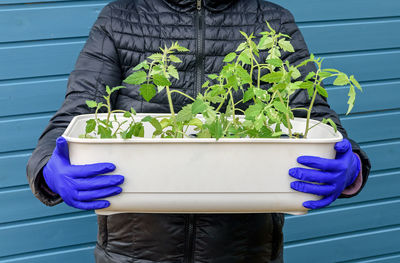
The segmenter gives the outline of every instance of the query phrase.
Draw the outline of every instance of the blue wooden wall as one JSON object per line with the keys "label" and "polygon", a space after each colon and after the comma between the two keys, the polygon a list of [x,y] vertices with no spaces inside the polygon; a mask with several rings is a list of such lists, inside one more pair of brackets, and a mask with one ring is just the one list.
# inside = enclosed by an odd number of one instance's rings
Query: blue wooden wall
{"label": "blue wooden wall", "polygon": [[[400,263],[400,54],[400,0],[338,0],[334,1],[312,0],[274,0],[292,11],[312,52],[326,58],[326,66],[334,67],[356,76],[364,88],[364,93],[358,97],[352,115],[344,116],[346,105],[343,99],[346,95],[346,89],[329,87],[329,102],[342,117],[343,124],[353,139],[360,143],[371,159],[373,167],[368,184],[360,195],[351,199],[339,200],[328,208],[312,212],[305,216],[287,216],[285,228],[285,258],[288,263],[365,262]],[[96,238],[96,217],[93,212],[83,212],[62,204],[51,208],[45,206],[34,198],[27,184],[25,168],[28,159],[49,119],[60,106],[64,96],[67,80],[94,20],[108,0],[45,0],[0,0],[0,202],[2,209],[0,216],[0,263],[13,262],[26,263],[75,262],[80,263],[93,262],[93,250]]]}

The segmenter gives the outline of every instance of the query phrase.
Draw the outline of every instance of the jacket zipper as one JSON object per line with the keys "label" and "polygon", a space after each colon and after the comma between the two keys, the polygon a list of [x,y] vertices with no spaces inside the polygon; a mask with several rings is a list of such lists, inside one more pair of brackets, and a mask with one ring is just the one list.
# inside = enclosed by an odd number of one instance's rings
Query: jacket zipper
{"label": "jacket zipper", "polygon": [[197,54],[196,59],[197,57],[196,66],[196,75],[195,92],[194,96],[196,96],[200,91],[201,93],[201,87],[203,82],[204,74],[204,32],[205,28],[204,17],[204,8],[202,8],[202,0],[197,0],[196,24],[197,40]]}
{"label": "jacket zipper", "polygon": [[193,214],[189,214],[188,216],[187,214],[186,234],[186,238],[184,256],[184,263],[193,263],[194,261],[194,250],[195,230],[195,215]]}

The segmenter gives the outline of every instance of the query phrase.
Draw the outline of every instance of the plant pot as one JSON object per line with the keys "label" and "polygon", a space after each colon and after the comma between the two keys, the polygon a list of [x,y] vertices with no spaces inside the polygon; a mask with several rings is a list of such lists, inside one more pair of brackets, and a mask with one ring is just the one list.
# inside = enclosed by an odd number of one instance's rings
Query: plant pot
{"label": "plant pot", "polygon": [[[308,209],[302,206],[303,201],[318,200],[320,196],[302,193],[291,189],[289,184],[296,179],[288,176],[288,170],[293,167],[300,167],[296,160],[300,155],[310,155],[328,158],[335,158],[334,144],[342,139],[342,135],[329,126],[321,123],[310,131],[307,139],[277,139],[223,138],[218,140],[199,138],[170,139],[166,138],[98,139],[78,138],[85,130],[86,120],[94,118],[94,114],[75,116],[62,136],[68,141],[71,164],[80,165],[101,162],[113,162],[117,168],[111,174],[120,174],[126,177],[122,186],[123,193],[106,199],[112,204],[107,208],[95,212],[104,215],[129,212],[152,213],[253,213],[280,212],[292,214],[306,214]],[[294,132],[303,132],[305,127],[305,119],[295,118],[292,122]],[[146,121],[144,134],[150,137],[155,129]],[[138,114],[134,117],[139,120],[148,115],[155,116],[162,114]],[[104,114],[99,114],[98,118],[106,118]],[[116,117],[126,119],[119,113]],[[318,122],[312,120],[311,125]]]}

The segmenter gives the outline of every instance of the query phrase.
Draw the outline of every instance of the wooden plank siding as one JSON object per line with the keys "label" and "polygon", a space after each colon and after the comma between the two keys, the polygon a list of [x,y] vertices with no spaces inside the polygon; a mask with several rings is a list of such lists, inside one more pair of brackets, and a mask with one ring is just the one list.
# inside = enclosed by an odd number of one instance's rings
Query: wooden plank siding
{"label": "wooden plank siding", "polygon": [[[400,0],[348,0],[324,1],[320,0],[272,0],[292,11],[312,53],[325,58],[324,66],[337,68],[347,73],[355,75],[363,87],[363,93],[358,94],[353,112],[346,116],[347,105],[345,99],[348,89],[333,87],[328,81],[329,102],[332,108],[340,114],[342,122],[351,137],[358,142],[369,155],[373,166],[371,176],[363,192],[354,198],[338,200],[329,207],[311,212],[303,216],[286,216],[285,229],[285,262],[304,263],[312,262],[371,263],[400,263],[400,192],[398,188],[400,182]],[[0,263],[27,263],[74,262],[81,263],[94,262],[93,253],[97,230],[95,213],[75,209],[63,204],[47,208],[33,196],[27,183],[25,167],[28,159],[50,118],[60,106],[64,98],[68,77],[85,42],[89,31],[100,11],[110,0],[1,0],[0,5],[0,200],[4,210],[0,215]]]}

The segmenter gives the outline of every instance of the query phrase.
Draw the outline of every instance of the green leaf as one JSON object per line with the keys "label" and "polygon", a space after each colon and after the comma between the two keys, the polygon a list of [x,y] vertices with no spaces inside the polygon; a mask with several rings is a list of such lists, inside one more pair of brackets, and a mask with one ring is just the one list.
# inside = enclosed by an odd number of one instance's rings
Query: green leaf
{"label": "green leaf", "polygon": [[94,108],[98,106],[96,105],[98,105],[96,101],[90,100],[86,100],[86,103],[89,108]]}
{"label": "green leaf", "polygon": [[153,84],[142,84],[139,90],[141,95],[146,101],[150,101],[156,94],[156,92],[155,88]]}
{"label": "green leaf", "polygon": [[217,78],[219,76],[215,74],[209,74],[208,77],[209,78],[213,80]]}
{"label": "green leaf", "polygon": [[188,125],[193,126],[197,126],[195,127],[201,128],[203,124],[203,123],[200,119],[196,118],[191,119],[188,124]]}
{"label": "green leaf", "polygon": [[128,111],[125,111],[123,115],[123,117],[128,118],[129,118],[133,115]]}
{"label": "green leaf", "polygon": [[305,79],[305,81],[312,79],[316,74],[315,72],[309,72]]}
{"label": "green leaf", "polygon": [[181,122],[183,122],[191,120],[193,116],[192,111],[192,104],[190,104],[185,106],[184,106],[178,113],[176,117],[176,121]]}
{"label": "green leaf", "polygon": [[266,119],[264,115],[260,115],[256,117],[254,124],[255,129],[258,131],[264,126],[264,122]]}
{"label": "green leaf", "polygon": [[240,30],[239,30],[242,35],[247,39],[248,37],[248,35],[244,32]]}
{"label": "green leaf", "polygon": [[153,77],[154,84],[158,86],[163,86],[163,87],[167,86],[171,86],[171,82],[163,75],[157,74],[156,73]]}
{"label": "green leaf", "polygon": [[273,38],[266,35],[264,35],[260,40],[258,44],[258,49],[263,50],[272,48],[274,42]]}
{"label": "green leaf", "polygon": [[327,78],[331,77],[333,74],[329,72],[324,71],[320,71],[318,75],[322,78],[324,79]]}
{"label": "green leaf", "polygon": [[340,73],[340,71],[335,69],[333,69],[327,68],[329,69],[324,69],[324,71],[328,71],[336,73]]}
{"label": "green leaf", "polygon": [[346,115],[350,113],[354,105],[356,93],[353,85],[350,85],[349,93],[348,94],[349,98],[347,103],[349,106],[348,105],[348,110],[346,114]]}
{"label": "green leaf", "polygon": [[179,79],[179,74],[175,66],[171,65],[169,65],[168,68],[168,73],[176,79]]}
{"label": "green leaf", "polygon": [[283,136],[283,132],[281,131],[276,131],[278,132],[274,132],[271,136],[273,138],[277,138],[281,136],[282,134]]}
{"label": "green leaf", "polygon": [[131,109],[130,109],[132,114],[135,115],[136,115],[136,112],[132,106]]}
{"label": "green leaf", "polygon": [[288,113],[288,110],[284,104],[280,101],[274,101],[274,103],[273,104],[275,108],[279,111],[284,113]]}
{"label": "green leaf", "polygon": [[154,60],[162,60],[163,56],[164,55],[160,53],[157,53],[153,54],[147,58]]}
{"label": "green leaf", "polygon": [[290,69],[291,73],[292,72],[291,76],[294,80],[298,79],[301,75],[300,71],[295,67],[291,66]]}
{"label": "green leaf", "polygon": [[266,96],[268,92],[266,90],[259,88],[254,88],[254,93],[257,97],[262,98]]}
{"label": "green leaf", "polygon": [[212,123],[204,126],[207,127],[212,137],[217,139],[217,140],[223,136],[223,130],[222,125],[218,118]]}
{"label": "green leaf", "polygon": [[311,99],[312,95],[313,97],[314,92],[314,88],[312,87],[307,87],[307,90],[309,99]]}
{"label": "green leaf", "polygon": [[233,61],[237,56],[238,55],[234,52],[230,52],[232,53],[227,54],[224,59],[223,62],[228,62],[228,63]]}
{"label": "green leaf", "polygon": [[304,89],[306,89],[313,88],[314,84],[313,82],[307,81],[305,82],[299,83],[299,88]]}
{"label": "green leaf", "polygon": [[252,80],[250,74],[244,69],[240,66],[236,67],[236,72],[237,74],[240,78],[242,84],[247,84],[252,83]]}
{"label": "green leaf", "polygon": [[269,108],[266,112],[269,119],[269,123],[271,124],[273,123],[280,122],[280,119],[277,111],[272,108]]}
{"label": "green leaf", "polygon": [[144,137],[144,128],[143,124],[139,122],[134,125],[133,134],[136,137]]}
{"label": "green leaf", "polygon": [[158,135],[161,134],[162,130],[162,127],[160,123],[156,118],[152,118],[150,121],[150,122],[155,129],[156,129],[155,133],[157,133],[154,135]]}
{"label": "green leaf", "polygon": [[236,51],[237,52],[243,51],[247,46],[247,42],[242,42],[238,47]]}
{"label": "green leaf", "polygon": [[272,72],[270,73],[265,75],[261,77],[261,81],[267,82],[270,83],[275,83],[281,81],[282,77],[283,77],[283,73],[281,72]]}
{"label": "green leaf", "polygon": [[283,65],[283,61],[282,60],[278,58],[273,58],[275,59],[267,59],[266,62],[276,67],[281,67]]}
{"label": "green leaf", "polygon": [[107,94],[111,94],[111,91],[109,86],[107,84],[106,86],[106,90]]}
{"label": "green leaf", "polygon": [[117,86],[112,88],[110,93],[112,93],[120,89],[127,88],[124,86]]}
{"label": "green leaf", "polygon": [[202,88],[204,88],[208,87],[208,86],[210,82],[208,79],[204,84],[203,82]]}
{"label": "green leaf", "polygon": [[327,98],[328,97],[328,93],[327,93],[326,89],[325,89],[321,86],[320,85],[316,85],[317,92],[322,96]]}
{"label": "green leaf", "polygon": [[362,90],[362,88],[358,81],[355,79],[354,75],[352,75],[350,76],[350,80],[361,92]]}
{"label": "green leaf", "polygon": [[253,88],[249,88],[248,91],[247,89],[243,96],[243,103],[244,103],[252,99],[253,99],[254,95],[254,91]]}
{"label": "green leaf", "polygon": [[177,51],[182,52],[186,52],[191,51],[185,47],[181,46],[177,44],[176,47]]}
{"label": "green leaf", "polygon": [[126,78],[124,81],[125,82],[132,85],[139,85],[145,82],[147,77],[147,76],[146,72],[142,71],[136,71]]}
{"label": "green leaf", "polygon": [[191,108],[192,110],[192,114],[196,114],[201,113],[205,110],[206,110],[207,106],[207,104],[201,99],[197,98],[195,102],[194,101]]}
{"label": "green leaf", "polygon": [[197,138],[211,138],[211,135],[208,129],[204,129],[198,133],[197,134]]}
{"label": "green leaf", "polygon": [[277,84],[274,84],[271,88],[272,91],[274,92],[278,90],[282,92],[286,89],[287,85],[286,83],[281,83]]}
{"label": "green leaf", "polygon": [[227,80],[227,84],[229,87],[233,87],[233,88],[236,92],[238,88],[238,84],[237,77],[234,75],[230,75],[232,76],[229,76]]}
{"label": "green leaf", "polygon": [[274,47],[272,48],[271,48],[269,52],[270,52],[270,56],[267,57],[267,59],[272,58],[277,58],[281,57],[281,53],[279,49],[279,48]]}
{"label": "green leaf", "polygon": [[251,63],[250,57],[248,53],[248,50],[244,50],[239,56],[238,60],[244,63],[245,64],[246,64],[250,65]]}
{"label": "green leaf", "polygon": [[139,70],[143,68],[148,69],[149,67],[147,62],[146,60],[140,63],[131,70],[135,71]]}
{"label": "green leaf", "polygon": [[213,107],[208,107],[206,111],[203,112],[203,116],[205,117],[207,125],[208,124],[209,124],[213,122],[214,122],[214,119],[215,121],[217,114],[216,116],[216,112],[211,108]]}
{"label": "green leaf", "polygon": [[179,63],[181,63],[183,61],[174,55],[170,55],[169,58],[172,62]]}
{"label": "green leaf", "polygon": [[346,74],[341,73],[341,74],[338,75],[338,76],[335,80],[333,84],[337,86],[341,86],[349,84],[349,80]]}
{"label": "green leaf", "polygon": [[98,128],[98,134],[100,134],[100,138],[111,138],[112,132],[110,128],[107,128],[101,125],[99,125]]}
{"label": "green leaf", "polygon": [[150,122],[153,118],[154,117],[148,116],[144,116],[146,117],[142,118],[141,122]]}
{"label": "green leaf", "polygon": [[90,133],[94,131],[96,127],[96,121],[94,119],[90,119],[86,121],[86,133]]}
{"label": "green leaf", "polygon": [[279,46],[285,51],[291,52],[295,52],[295,51],[291,43],[289,42],[291,41],[287,41],[283,39],[280,39],[278,42]]}
{"label": "green leaf", "polygon": [[334,128],[335,134],[337,131],[337,126],[335,122],[330,118],[326,119],[324,118],[322,122],[326,124],[327,123],[328,123]]}
{"label": "green leaf", "polygon": [[260,114],[263,109],[263,105],[261,104],[253,104],[255,105],[250,105],[245,111],[245,115],[246,115],[245,119],[250,120],[254,120],[255,117]]}
{"label": "green leaf", "polygon": [[171,125],[171,123],[170,119],[164,118],[160,121],[160,123],[162,127],[162,129],[163,129]]}

